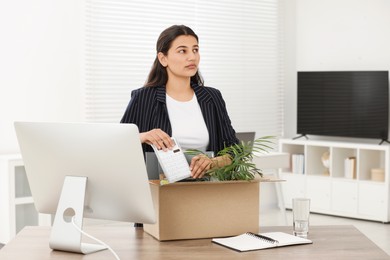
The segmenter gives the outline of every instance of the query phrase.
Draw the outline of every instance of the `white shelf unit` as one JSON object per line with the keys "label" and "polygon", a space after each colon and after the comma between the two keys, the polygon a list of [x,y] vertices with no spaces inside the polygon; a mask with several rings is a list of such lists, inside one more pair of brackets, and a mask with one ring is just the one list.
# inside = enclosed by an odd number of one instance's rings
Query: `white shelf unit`
{"label": "white shelf unit", "polygon": [[17,154],[13,155],[1,155],[0,158],[0,242],[5,244],[11,240],[24,226],[51,225],[51,216],[46,214],[40,214],[36,211],[28,182],[21,155]]}
{"label": "white shelf unit", "polygon": [[[304,169],[303,174],[292,173],[292,161],[290,161],[290,167],[280,169],[280,178],[287,181],[281,184],[286,208],[291,208],[292,198],[297,197],[306,197],[311,199],[311,212],[347,217],[370,220],[386,223],[390,221],[389,197],[390,191],[389,179],[390,175],[389,170],[390,148],[387,144],[381,145],[369,144],[347,143],[326,141],[281,139],[279,142],[279,151],[285,153],[289,153],[291,159],[293,154],[303,154],[304,160]],[[356,157],[355,177],[351,178],[345,177],[345,172],[344,160],[350,157]],[[377,168],[384,169],[384,181],[379,181],[371,180],[371,170]],[[325,167],[321,159],[322,155],[326,152],[329,152],[329,170]]]}

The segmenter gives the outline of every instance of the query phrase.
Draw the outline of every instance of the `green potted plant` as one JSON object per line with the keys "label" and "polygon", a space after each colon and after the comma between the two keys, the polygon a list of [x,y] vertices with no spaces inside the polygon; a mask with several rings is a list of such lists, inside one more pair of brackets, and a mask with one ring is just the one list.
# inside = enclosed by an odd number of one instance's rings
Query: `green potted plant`
{"label": "green potted plant", "polygon": [[[273,136],[265,136],[256,139],[252,142],[245,142],[241,141],[240,143],[225,147],[225,148],[218,152],[217,156],[227,156],[231,159],[232,163],[228,165],[220,167],[217,165],[208,171],[207,173],[211,178],[219,181],[238,180],[252,180],[258,175],[262,178],[262,171],[256,167],[256,164],[252,162],[253,157],[257,154],[268,152],[273,147],[271,147]],[[196,150],[190,150],[186,153],[193,155],[199,154],[203,152]]]}

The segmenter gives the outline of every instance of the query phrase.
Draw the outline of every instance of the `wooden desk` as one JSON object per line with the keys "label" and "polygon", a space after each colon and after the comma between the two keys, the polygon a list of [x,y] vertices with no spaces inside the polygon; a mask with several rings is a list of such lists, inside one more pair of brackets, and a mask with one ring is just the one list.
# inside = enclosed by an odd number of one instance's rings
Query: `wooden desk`
{"label": "wooden desk", "polygon": [[[128,225],[123,226],[115,225],[111,226],[86,227],[86,231],[110,245],[122,259],[223,259],[297,259],[301,260],[312,259],[318,260],[323,259],[330,260],[367,259],[390,259],[390,257],[353,226],[311,226],[309,237],[314,243],[310,245],[301,245],[240,253],[212,243],[210,239],[186,240],[179,241],[159,242],[139,228],[134,228]],[[50,227],[26,227],[10,242],[0,251],[0,259],[27,259],[31,260],[60,259],[114,259],[113,255],[107,250],[87,255],[83,255],[50,250],[48,244]],[[276,231],[291,232],[291,227],[262,227],[261,232]]]}

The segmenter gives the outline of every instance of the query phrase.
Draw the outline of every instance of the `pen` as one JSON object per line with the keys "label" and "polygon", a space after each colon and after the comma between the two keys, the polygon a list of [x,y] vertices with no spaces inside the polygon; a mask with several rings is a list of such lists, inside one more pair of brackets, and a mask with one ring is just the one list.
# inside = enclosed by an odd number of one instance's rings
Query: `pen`
{"label": "pen", "polygon": [[251,232],[247,232],[248,235],[257,237],[258,238],[262,240],[265,240],[272,243],[272,244],[276,244],[276,246],[279,242],[279,241],[266,236],[260,234],[256,234]]}

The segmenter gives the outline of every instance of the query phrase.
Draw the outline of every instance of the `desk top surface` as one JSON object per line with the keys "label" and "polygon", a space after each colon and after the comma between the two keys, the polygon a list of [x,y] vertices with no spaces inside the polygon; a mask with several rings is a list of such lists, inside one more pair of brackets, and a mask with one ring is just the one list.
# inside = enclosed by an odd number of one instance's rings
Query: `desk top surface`
{"label": "desk top surface", "polygon": [[[341,259],[345,260],[352,259],[390,259],[388,255],[353,226],[311,226],[309,237],[314,244],[292,246],[253,251],[240,253],[213,243],[208,239],[185,240],[160,242],[139,228],[134,228],[129,225],[86,226],[85,231],[111,246],[121,259],[287,259],[291,260],[296,259],[302,260],[309,259],[330,259],[334,260]],[[37,259],[41,260],[50,259],[114,259],[113,255],[107,250],[87,255],[83,255],[50,250],[49,244],[50,227],[26,227],[10,242],[0,251],[0,259]],[[261,232],[281,231],[291,234],[291,227],[278,227],[261,227]]]}

